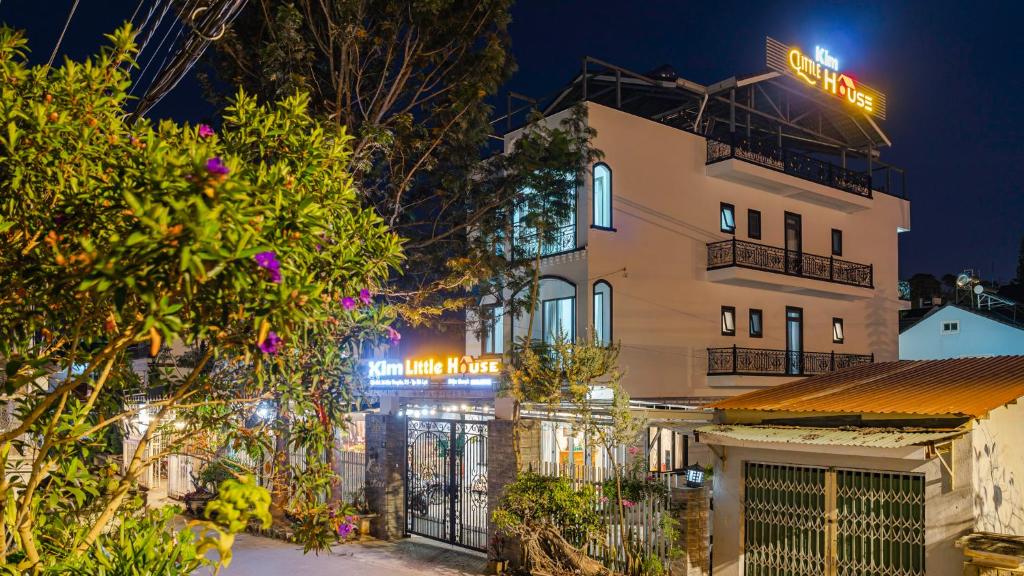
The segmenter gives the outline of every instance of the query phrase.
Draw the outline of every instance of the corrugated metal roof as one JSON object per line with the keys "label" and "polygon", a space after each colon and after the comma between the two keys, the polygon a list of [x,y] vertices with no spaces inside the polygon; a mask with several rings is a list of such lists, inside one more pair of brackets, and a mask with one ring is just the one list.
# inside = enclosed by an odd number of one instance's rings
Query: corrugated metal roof
{"label": "corrugated metal roof", "polygon": [[899,448],[923,444],[960,435],[964,432],[955,430],[934,431],[882,428],[828,428],[739,425],[710,425],[697,428],[696,431],[700,433],[702,443],[714,444],[715,437],[723,437],[735,440],[771,443],[854,446],[880,448]]}
{"label": "corrugated metal roof", "polygon": [[1024,356],[996,356],[942,360],[902,361],[883,362],[854,367],[828,374],[808,378],[770,388],[741,395],[711,404],[710,408],[770,411],[891,414],[984,416],[991,410],[1015,401],[1024,396]]}

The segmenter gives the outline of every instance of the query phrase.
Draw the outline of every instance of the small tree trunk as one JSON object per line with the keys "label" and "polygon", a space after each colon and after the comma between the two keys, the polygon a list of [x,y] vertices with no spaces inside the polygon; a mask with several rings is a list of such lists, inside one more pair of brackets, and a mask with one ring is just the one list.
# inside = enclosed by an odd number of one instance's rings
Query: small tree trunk
{"label": "small tree trunk", "polygon": [[290,421],[287,413],[287,409],[282,406],[280,414],[281,426],[275,437],[275,442],[273,474],[272,498],[269,510],[275,521],[283,519],[285,514],[285,510],[288,504],[291,493],[291,472],[289,463]]}

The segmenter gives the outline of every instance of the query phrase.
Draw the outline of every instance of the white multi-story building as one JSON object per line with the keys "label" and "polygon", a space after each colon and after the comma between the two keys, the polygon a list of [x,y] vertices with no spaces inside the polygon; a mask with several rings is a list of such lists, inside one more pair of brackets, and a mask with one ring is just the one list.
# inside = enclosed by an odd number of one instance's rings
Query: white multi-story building
{"label": "white multi-story building", "polygon": [[[553,244],[542,246],[540,300],[531,337],[549,341],[559,333],[578,339],[591,336],[620,344],[624,385],[634,399],[699,403],[853,365],[899,358],[898,234],[910,228],[909,203],[902,190],[902,172],[879,161],[879,150],[891,144],[879,124],[884,117],[884,96],[872,91],[875,105],[871,113],[775,65],[776,70],[705,86],[681,78],[666,68],[642,75],[588,58],[580,75],[541,109],[547,122],[557,123],[582,101],[603,160],[589,167],[585,182],[576,191],[576,211]],[[500,354],[525,333],[528,321],[503,314],[502,303],[488,299],[480,303],[486,323],[483,335],[467,332],[467,354]],[[505,135],[505,150],[513,148],[521,129]],[[519,228],[515,238],[530,238],[532,231]],[[679,453],[663,444],[657,453],[664,455]],[[679,439],[671,434],[661,439],[674,445]]]}

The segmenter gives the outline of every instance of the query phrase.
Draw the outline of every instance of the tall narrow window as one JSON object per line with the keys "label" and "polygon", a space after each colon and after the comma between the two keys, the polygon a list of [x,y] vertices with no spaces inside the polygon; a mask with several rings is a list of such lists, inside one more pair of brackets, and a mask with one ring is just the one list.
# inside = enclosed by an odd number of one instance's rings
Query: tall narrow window
{"label": "tall narrow window", "polygon": [[833,318],[833,343],[844,343],[844,333],[843,318]]}
{"label": "tall narrow window", "polygon": [[727,336],[735,336],[735,307],[727,306],[721,306],[721,334]]}
{"label": "tall narrow window", "polygon": [[601,280],[596,282],[593,287],[593,310],[594,314],[593,321],[595,340],[600,343],[607,344],[612,341],[612,287],[607,281]]}
{"label": "tall narrow window", "polygon": [[574,336],[574,326],[575,298],[560,298],[542,301],[542,326],[544,343],[551,344],[560,339],[570,342]]}
{"label": "tall narrow window", "polygon": [[843,252],[843,234],[841,230],[836,229],[832,229],[831,234],[831,252],[833,256],[842,256]]}
{"label": "tall narrow window", "polygon": [[749,333],[750,337],[759,338],[763,337],[763,314],[761,309],[750,309],[749,314]]}
{"label": "tall narrow window", "polygon": [[720,227],[721,231],[726,233],[735,234],[735,207],[731,204],[725,203],[721,203],[720,210]]}
{"label": "tall narrow window", "polygon": [[748,212],[748,237],[752,239],[761,239],[761,215],[760,211],[750,209]]}
{"label": "tall narrow window", "polygon": [[488,305],[481,308],[482,334],[482,352],[485,354],[503,354],[504,333],[503,322],[503,307],[498,305]]}
{"label": "tall narrow window", "polygon": [[593,227],[612,229],[612,176],[610,168],[606,164],[600,163],[594,166],[592,175],[593,183]]}

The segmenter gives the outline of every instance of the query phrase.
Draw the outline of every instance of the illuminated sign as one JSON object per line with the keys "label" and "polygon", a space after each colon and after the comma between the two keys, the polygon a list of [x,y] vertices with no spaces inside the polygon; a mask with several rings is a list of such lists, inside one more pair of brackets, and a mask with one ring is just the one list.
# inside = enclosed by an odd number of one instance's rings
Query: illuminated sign
{"label": "illuminated sign", "polygon": [[411,387],[438,384],[453,386],[490,386],[494,384],[496,377],[501,372],[501,360],[496,358],[474,358],[470,356],[450,356],[445,358],[407,359],[403,361],[373,360],[366,362],[368,386],[373,387]]}
{"label": "illuminated sign", "polygon": [[828,94],[842,100],[868,114],[884,119],[886,107],[885,96],[855,79],[852,75],[840,69],[839,59],[825,47],[815,46],[813,55],[807,54],[798,47],[785,45],[769,37],[767,41],[766,61],[769,68],[795,78]]}

